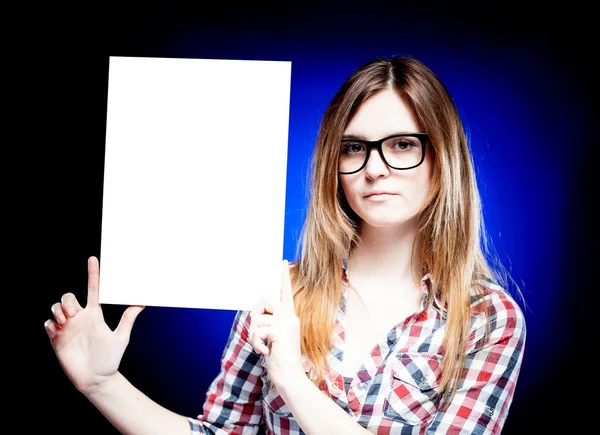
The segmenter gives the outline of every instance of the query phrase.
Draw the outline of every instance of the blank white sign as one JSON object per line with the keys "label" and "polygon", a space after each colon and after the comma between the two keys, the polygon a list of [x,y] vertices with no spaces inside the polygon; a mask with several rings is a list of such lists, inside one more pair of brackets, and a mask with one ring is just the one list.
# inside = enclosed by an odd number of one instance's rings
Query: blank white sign
{"label": "blank white sign", "polygon": [[251,309],[265,293],[279,294],[281,286],[291,72],[291,62],[238,60],[110,57],[109,70],[99,296],[100,303],[134,305],[237,310]]}

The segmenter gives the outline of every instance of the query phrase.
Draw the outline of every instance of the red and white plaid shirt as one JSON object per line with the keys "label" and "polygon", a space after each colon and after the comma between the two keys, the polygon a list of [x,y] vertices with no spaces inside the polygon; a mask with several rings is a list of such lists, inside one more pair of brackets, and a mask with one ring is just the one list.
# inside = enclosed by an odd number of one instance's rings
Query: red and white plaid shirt
{"label": "red and white plaid shirt", "polygon": [[[482,282],[488,290],[486,295],[472,297],[472,316],[464,378],[459,382],[458,391],[447,408],[441,411],[439,399],[432,397],[439,379],[442,354],[440,348],[446,325],[445,311],[436,302],[426,307],[430,281],[427,275],[421,282],[423,296],[421,309],[391,329],[386,340],[377,344],[354,377],[346,394],[342,366],[345,344],[345,310],[349,287],[344,280],[341,302],[337,311],[332,345],[328,359],[330,369],[320,389],[365,428],[376,434],[499,434],[509,411],[522,361],[526,334],[524,315],[515,300],[501,288],[488,282]],[[304,433],[276,389],[268,389],[269,374],[263,366],[261,355],[256,354],[248,341],[249,311],[240,311],[236,315],[222,358],[221,370],[208,390],[202,414],[195,418],[188,418],[192,434],[259,434],[295,435]],[[491,315],[490,334],[486,341],[485,307]]]}

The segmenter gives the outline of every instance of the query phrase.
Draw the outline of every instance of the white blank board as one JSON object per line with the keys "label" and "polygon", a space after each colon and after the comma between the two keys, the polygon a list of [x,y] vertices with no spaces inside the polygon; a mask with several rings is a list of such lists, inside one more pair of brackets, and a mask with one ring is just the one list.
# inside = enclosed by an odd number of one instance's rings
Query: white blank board
{"label": "white blank board", "polygon": [[108,90],[101,242],[99,302],[107,304],[237,310],[250,309],[267,293],[279,294],[281,285],[291,73],[291,62],[242,60],[110,57]]}

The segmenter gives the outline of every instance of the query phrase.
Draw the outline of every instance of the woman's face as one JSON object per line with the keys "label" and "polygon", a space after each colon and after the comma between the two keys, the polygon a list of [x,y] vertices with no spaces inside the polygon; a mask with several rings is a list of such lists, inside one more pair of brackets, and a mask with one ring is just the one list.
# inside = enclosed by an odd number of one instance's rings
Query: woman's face
{"label": "woman's face", "polygon": [[[367,164],[358,172],[351,174],[340,174],[339,179],[350,208],[363,220],[362,225],[381,227],[399,226],[413,218],[426,200],[432,175],[432,163],[429,150],[425,154],[425,161],[415,168],[404,170],[396,170],[387,166],[376,149],[371,149]],[[422,132],[410,109],[394,91],[386,89],[364,101],[344,132],[344,138],[359,139],[373,141],[397,134]],[[406,149],[406,143],[401,143],[389,151]],[[350,148],[351,153],[361,147]],[[347,147],[344,152],[349,153]]]}

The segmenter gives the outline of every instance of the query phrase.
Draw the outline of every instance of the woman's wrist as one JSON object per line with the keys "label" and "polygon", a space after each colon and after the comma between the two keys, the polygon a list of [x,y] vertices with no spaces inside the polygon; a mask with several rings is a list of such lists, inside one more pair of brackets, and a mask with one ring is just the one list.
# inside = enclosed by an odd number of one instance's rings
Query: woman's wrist
{"label": "woman's wrist", "polygon": [[305,372],[300,372],[302,373],[290,377],[281,382],[276,386],[282,398],[286,403],[290,404],[290,398],[294,397],[298,397],[305,392],[310,390],[312,387],[316,388],[312,382],[308,377]]}
{"label": "woman's wrist", "polygon": [[111,375],[98,377],[95,381],[91,383],[85,388],[80,389],[80,391],[88,400],[93,401],[94,399],[104,395],[110,394],[111,391],[117,391],[117,385],[125,379],[120,372],[117,371]]}

